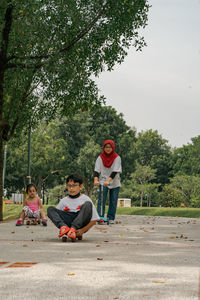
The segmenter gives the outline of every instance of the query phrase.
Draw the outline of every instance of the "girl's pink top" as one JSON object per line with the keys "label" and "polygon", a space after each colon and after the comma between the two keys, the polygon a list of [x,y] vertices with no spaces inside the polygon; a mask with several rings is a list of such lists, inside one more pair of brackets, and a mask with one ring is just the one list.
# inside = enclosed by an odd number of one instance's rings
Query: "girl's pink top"
{"label": "girl's pink top", "polygon": [[39,210],[39,205],[38,201],[31,202],[27,201],[27,206],[29,206],[29,207],[32,211],[33,212]]}

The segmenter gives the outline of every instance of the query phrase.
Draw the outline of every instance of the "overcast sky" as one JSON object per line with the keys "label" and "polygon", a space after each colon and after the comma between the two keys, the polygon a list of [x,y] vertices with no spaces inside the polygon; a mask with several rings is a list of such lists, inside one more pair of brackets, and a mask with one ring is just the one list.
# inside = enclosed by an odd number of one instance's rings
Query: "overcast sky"
{"label": "overcast sky", "polygon": [[114,71],[110,72],[103,72],[97,80],[98,87],[107,100],[107,105],[110,105],[116,109],[118,113],[123,113],[127,125],[136,127],[137,132],[150,129],[157,130],[161,134],[163,138],[167,139],[172,147],[180,147],[191,142],[191,138],[200,135],[200,0],[148,0],[152,7],[150,8],[148,25],[143,33],[147,45],[142,52],[136,52],[134,48],[131,48],[123,64],[115,67]]}

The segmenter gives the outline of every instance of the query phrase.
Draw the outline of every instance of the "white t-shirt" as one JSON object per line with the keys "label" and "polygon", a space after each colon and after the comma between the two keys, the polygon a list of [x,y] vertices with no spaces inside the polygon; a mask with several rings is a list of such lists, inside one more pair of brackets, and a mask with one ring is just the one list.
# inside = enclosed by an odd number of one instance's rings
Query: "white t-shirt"
{"label": "white t-shirt", "polygon": [[117,172],[117,173],[114,178],[115,179],[112,179],[108,187],[108,188],[113,189],[111,188],[119,187],[121,186],[120,181],[120,174],[122,171],[121,163],[121,159],[120,156],[117,156],[114,161],[110,168],[106,168],[103,164],[103,162],[100,156],[96,159],[95,170],[93,170],[97,172],[100,174],[99,181],[101,185],[109,178],[112,172]]}
{"label": "white t-shirt", "polygon": [[59,203],[56,208],[63,211],[76,212],[78,212],[83,204],[87,201],[90,201],[92,204],[92,216],[91,221],[95,220],[99,220],[100,218],[94,205],[92,201],[87,195],[83,194],[82,193],[79,197],[75,198],[71,198],[67,196],[61,199]]}

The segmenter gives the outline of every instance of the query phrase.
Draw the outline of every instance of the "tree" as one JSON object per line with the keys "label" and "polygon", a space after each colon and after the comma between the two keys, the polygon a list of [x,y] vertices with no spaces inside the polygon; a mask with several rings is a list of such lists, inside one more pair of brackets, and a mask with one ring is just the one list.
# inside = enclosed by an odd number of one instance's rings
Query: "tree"
{"label": "tree", "polygon": [[183,146],[174,150],[172,158],[172,162],[173,172],[174,175],[178,174],[193,175],[199,175],[200,173],[200,154],[199,156],[200,150],[200,136],[198,136],[191,139],[191,143]]}
{"label": "tree", "polygon": [[148,166],[147,165],[156,170],[155,183],[159,183],[163,185],[169,182],[170,173],[172,168],[170,163],[172,154],[170,147],[167,143],[167,140],[163,139],[161,135],[158,134],[157,130],[154,131],[150,129],[150,130],[139,132],[135,145],[137,156],[137,160],[139,164]]}
{"label": "tree", "polygon": [[155,176],[156,170],[153,169],[148,166],[143,166],[137,163],[135,172],[131,174],[131,179],[129,182],[130,185],[132,185],[132,189],[134,189],[135,193],[135,194],[139,195],[140,199],[140,205],[142,208],[143,204],[143,199],[145,194],[147,194],[150,189],[148,183],[155,178]]}
{"label": "tree", "polygon": [[91,140],[86,143],[85,147],[80,150],[79,156],[77,161],[79,169],[79,173],[82,175],[83,179],[84,187],[87,195],[88,194],[90,197],[92,193],[94,185],[93,184],[94,168],[96,159],[100,152],[100,147]]}
{"label": "tree", "polygon": [[[135,170],[135,149],[133,145],[136,139],[135,132],[126,125],[121,114],[117,114],[116,110],[110,107],[104,106],[98,109],[98,114],[94,114],[90,111],[86,112],[80,112],[70,117],[66,117],[59,121],[58,119],[49,123],[43,122],[39,128],[32,130],[31,147],[31,176],[40,194],[41,188],[41,184],[45,181],[46,188],[52,188],[57,184],[61,184],[66,176],[73,172],[78,171],[84,176],[88,186],[94,181],[92,177],[95,161],[98,155],[102,152],[101,133],[105,139],[110,138],[116,140],[116,150],[122,158],[123,166],[122,180],[128,179],[130,175]],[[17,138],[13,139],[8,145],[7,174],[5,182],[5,187],[10,193],[17,190],[21,190],[26,187],[27,151],[27,136],[23,135],[21,141]],[[103,122],[102,118],[103,115],[107,116]],[[55,173],[56,169],[61,172]],[[101,131],[98,130],[101,125]],[[98,151],[95,150],[98,146]]]}
{"label": "tree", "polygon": [[183,201],[183,197],[182,194],[179,189],[175,187],[170,184],[166,184],[163,189],[161,193],[160,191],[159,204],[165,207],[176,207],[180,206]]}
{"label": "tree", "polygon": [[116,152],[121,156],[123,165],[122,179],[129,178],[130,174],[134,171],[135,167],[136,151],[134,145],[136,138],[136,132],[127,125],[123,118],[123,114],[118,114],[115,109],[109,106],[103,106],[94,110],[94,109],[85,112],[81,112],[73,116],[68,117],[63,119],[59,126],[60,126],[60,131],[63,138],[69,145],[68,149],[73,160],[73,166],[75,169],[77,158],[81,149],[86,146],[84,145],[91,140],[96,144],[100,146],[101,151],[103,150],[102,148],[104,140],[109,139],[113,139],[115,143],[116,147]]}
{"label": "tree", "polygon": [[0,5],[0,128],[0,220],[2,220],[2,154],[3,140],[8,140],[16,133],[20,133],[28,124],[34,125],[45,116],[53,117],[57,110],[62,114],[69,114],[80,109],[86,109],[94,104],[98,105],[102,100],[98,95],[98,90],[91,76],[96,76],[104,69],[112,70],[115,63],[121,63],[127,53],[126,49],[132,44],[139,51],[146,43],[138,34],[138,28],[146,26],[149,6],[146,0],[99,0],[95,1],[89,0],[78,0],[74,1],[52,0],[35,1],[29,0],[1,0]]}
{"label": "tree", "polygon": [[200,204],[200,177],[198,176],[180,175],[176,175],[171,179],[171,183],[172,187],[176,188],[180,193],[182,197],[182,204],[183,202],[185,206],[189,207],[192,205],[192,201],[195,206]]}
{"label": "tree", "polygon": [[[36,185],[39,196],[41,197],[41,192],[42,186],[45,182],[46,187],[52,186],[52,182],[58,181],[57,184],[61,182],[61,177],[64,177],[65,174],[69,172],[68,163],[71,159],[68,149],[68,144],[62,138],[59,133],[59,128],[57,122],[51,122],[48,124],[44,123],[38,128],[32,132],[31,155],[31,176],[33,181]],[[21,190],[26,187],[27,152],[27,140],[24,136],[24,142],[17,143],[17,139],[9,144],[9,148],[7,164],[7,174],[5,184],[9,192],[15,191],[16,189]]]}
{"label": "tree", "polygon": [[90,123],[91,125],[89,129],[90,134],[93,136],[95,143],[99,144],[102,150],[103,143],[105,139],[110,139],[114,140],[116,149],[115,150],[121,157],[123,166],[122,164],[123,171],[121,175],[122,179],[129,178],[130,174],[134,171],[135,167],[136,153],[134,145],[136,141],[136,131],[128,126],[123,118],[123,113],[118,114],[115,109],[109,106],[105,106],[97,109],[95,111],[93,110],[89,113],[90,119]]}

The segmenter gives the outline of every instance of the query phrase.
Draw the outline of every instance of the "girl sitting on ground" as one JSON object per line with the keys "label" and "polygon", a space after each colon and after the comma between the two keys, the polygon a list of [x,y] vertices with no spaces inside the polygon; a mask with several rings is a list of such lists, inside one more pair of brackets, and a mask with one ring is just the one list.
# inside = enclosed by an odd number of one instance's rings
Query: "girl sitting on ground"
{"label": "girl sitting on ground", "polygon": [[20,226],[23,224],[24,220],[26,217],[30,218],[41,219],[42,217],[42,222],[43,226],[47,226],[47,220],[45,216],[44,208],[42,204],[41,199],[35,194],[37,194],[37,190],[35,185],[33,184],[29,184],[27,187],[26,192],[28,195],[28,196],[25,201],[25,205],[22,210],[20,214],[20,218],[18,220],[16,224],[16,226]]}

